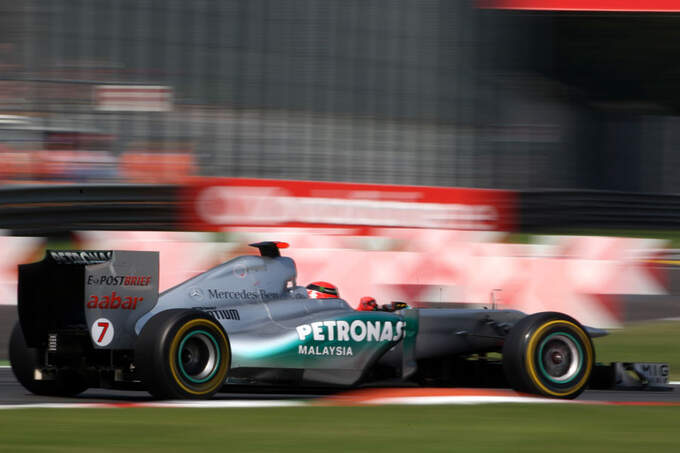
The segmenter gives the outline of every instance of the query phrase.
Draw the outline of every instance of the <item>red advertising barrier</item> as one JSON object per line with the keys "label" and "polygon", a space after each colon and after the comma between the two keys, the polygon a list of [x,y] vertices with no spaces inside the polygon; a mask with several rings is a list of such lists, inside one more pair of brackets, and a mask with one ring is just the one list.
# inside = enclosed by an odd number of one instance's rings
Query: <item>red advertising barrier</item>
{"label": "red advertising barrier", "polygon": [[249,226],[321,227],[330,225],[364,227],[396,227],[504,231],[513,230],[515,223],[516,196],[513,191],[478,189],[323,182],[230,178],[196,179],[184,189],[184,217],[190,230],[218,231],[228,227]]}
{"label": "red advertising barrier", "polygon": [[477,0],[477,7],[481,8],[496,9],[539,10],[566,11],[599,11],[622,12],[680,12],[680,3],[676,0]]}

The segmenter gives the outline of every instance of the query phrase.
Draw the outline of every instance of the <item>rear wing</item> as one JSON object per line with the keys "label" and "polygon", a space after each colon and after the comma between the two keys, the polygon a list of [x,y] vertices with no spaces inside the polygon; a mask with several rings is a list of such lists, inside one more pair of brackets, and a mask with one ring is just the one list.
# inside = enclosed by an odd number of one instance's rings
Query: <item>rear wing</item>
{"label": "rear wing", "polygon": [[[133,348],[135,339],[134,322],[156,305],[158,298],[159,252],[95,250],[48,250],[42,262],[19,265],[18,292],[18,308],[19,318],[28,347],[47,347],[49,334],[61,332],[88,332],[94,348],[121,349]],[[107,336],[97,330],[100,323],[107,323]]]}

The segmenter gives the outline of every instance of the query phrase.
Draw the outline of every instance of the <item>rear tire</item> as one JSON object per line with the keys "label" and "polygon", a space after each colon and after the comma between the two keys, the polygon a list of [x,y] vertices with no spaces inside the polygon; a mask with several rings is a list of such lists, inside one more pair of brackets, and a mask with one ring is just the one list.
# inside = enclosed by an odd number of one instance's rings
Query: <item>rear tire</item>
{"label": "rear tire", "polygon": [[146,388],[154,397],[162,399],[209,398],[222,388],[230,366],[231,356],[228,338],[222,327],[212,318],[204,313],[196,310],[174,309],[159,313],[149,320],[140,333],[135,350],[135,365]]}
{"label": "rear tire", "polygon": [[556,398],[572,399],[581,394],[587,386],[595,360],[595,354],[591,339],[581,324],[574,319],[564,314],[555,312],[545,312],[528,316],[520,320],[510,331],[505,340],[503,348],[503,368],[507,379],[515,390]]}
{"label": "rear tire", "polygon": [[41,368],[43,363],[42,356],[43,352],[35,348],[28,348],[19,321],[14,326],[10,339],[9,354],[12,370],[19,383],[31,392],[38,395],[53,396],[73,396],[83,392],[88,388],[86,379],[74,370],[65,369],[59,370],[55,379],[51,380],[34,380],[34,373],[37,368]]}

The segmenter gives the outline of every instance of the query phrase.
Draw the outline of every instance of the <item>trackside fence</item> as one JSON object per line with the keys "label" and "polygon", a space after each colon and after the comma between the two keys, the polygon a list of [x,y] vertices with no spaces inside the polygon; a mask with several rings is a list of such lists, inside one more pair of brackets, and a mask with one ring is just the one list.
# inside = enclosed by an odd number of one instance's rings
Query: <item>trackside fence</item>
{"label": "trackside fence", "polygon": [[[204,229],[205,225],[198,224],[187,216],[195,199],[186,195],[197,193],[192,187],[203,188],[210,186],[204,180],[192,186],[166,185],[123,185],[119,184],[6,186],[0,189],[0,228],[12,235],[46,236],[80,230],[150,230],[163,231]],[[515,231],[530,233],[585,229],[618,230],[667,230],[680,228],[680,195],[581,190],[535,190],[531,191],[503,191],[513,195],[513,204],[502,204],[503,214],[511,217],[512,221],[498,223]],[[241,214],[248,211],[248,203],[238,198],[239,202],[230,204]],[[353,196],[349,190],[335,192],[338,199]],[[227,198],[222,205],[230,209]],[[281,181],[281,187],[293,184]],[[308,187],[316,183],[303,182]],[[392,190],[400,186],[389,186]]]}
{"label": "trackside fence", "polygon": [[55,235],[77,230],[176,230],[180,222],[177,209],[179,202],[178,190],[177,186],[151,185],[42,185],[40,186],[28,186],[6,187],[0,189],[0,228],[7,230],[13,235]]}
{"label": "trackside fence", "polygon": [[586,190],[537,190],[537,191],[519,191],[518,214],[518,229],[523,232],[549,232],[553,230],[573,229],[634,230],[666,230],[680,228],[680,195]]}

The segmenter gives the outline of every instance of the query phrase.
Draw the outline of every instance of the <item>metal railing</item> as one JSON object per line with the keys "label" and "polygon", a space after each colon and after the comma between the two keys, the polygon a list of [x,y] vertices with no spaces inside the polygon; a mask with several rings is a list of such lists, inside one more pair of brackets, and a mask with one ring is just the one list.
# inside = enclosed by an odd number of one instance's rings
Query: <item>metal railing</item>
{"label": "metal railing", "polygon": [[178,188],[174,186],[136,185],[55,185],[53,186],[27,186],[5,187],[0,190],[0,228],[8,230],[14,235],[36,235],[47,236],[79,230],[170,230],[178,228],[180,224],[178,209]]}

